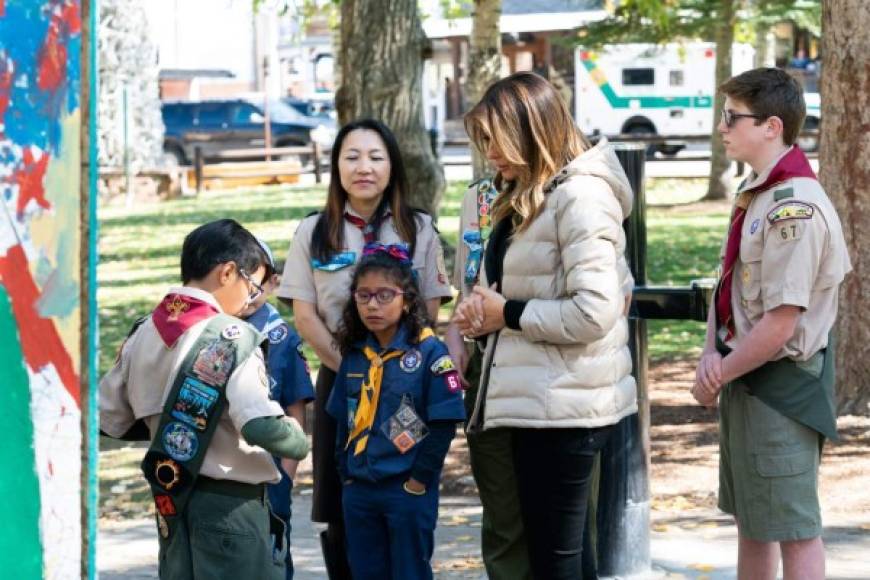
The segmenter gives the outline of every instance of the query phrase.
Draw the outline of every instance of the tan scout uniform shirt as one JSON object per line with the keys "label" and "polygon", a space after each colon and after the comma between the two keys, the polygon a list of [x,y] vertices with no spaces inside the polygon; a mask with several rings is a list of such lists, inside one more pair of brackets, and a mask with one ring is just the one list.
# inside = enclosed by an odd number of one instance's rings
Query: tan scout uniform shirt
{"label": "tan scout uniform shirt", "polygon": [[[144,419],[153,439],[167,397],[182,362],[208,323],[208,319],[196,323],[181,336],[172,348],[167,348],[149,317],[124,344],[120,359],[100,382],[100,419],[102,431],[118,438],[129,430],[137,419]],[[241,429],[250,420],[261,417],[285,415],[279,404],[270,400],[267,377],[261,351],[258,347],[249,358],[238,365],[228,381],[226,388],[227,402],[211,440],[200,471],[200,475],[246,483],[278,483],[280,475],[270,454],[261,448],[247,444],[241,436]],[[194,288],[172,288],[170,292],[189,296],[208,302],[220,311],[219,305],[210,293]]]}
{"label": "tan scout uniform shirt", "polygon": [[[296,231],[289,249],[281,283],[275,294],[281,298],[302,300],[316,305],[317,312],[329,331],[335,335],[339,327],[343,311],[350,297],[350,287],[355,266],[360,261],[365,241],[361,230],[343,218],[345,247],[341,252],[355,252],[353,264],[334,271],[313,268],[310,249],[312,233],[320,215],[316,214],[303,219]],[[452,291],[447,276],[441,244],[430,217],[424,214],[415,214],[419,217],[417,237],[413,261],[424,300],[440,298],[445,302],[452,298]],[[382,223],[379,234],[379,242],[386,244],[403,243],[392,221],[388,216]],[[357,215],[348,203],[344,210],[353,215]]]}
{"label": "tan scout uniform shirt", "polygon": [[[727,345],[733,349],[759,321],[765,312],[783,305],[795,305],[803,310],[794,334],[773,360],[788,357],[797,361],[805,361],[827,346],[828,334],[837,319],[838,286],[851,268],[840,221],[834,207],[817,180],[799,177],[790,179],[753,195],[744,220],[739,253],[732,281],[732,305],[736,335]],[[759,175],[746,181],[740,191],[764,182],[782,155]]]}

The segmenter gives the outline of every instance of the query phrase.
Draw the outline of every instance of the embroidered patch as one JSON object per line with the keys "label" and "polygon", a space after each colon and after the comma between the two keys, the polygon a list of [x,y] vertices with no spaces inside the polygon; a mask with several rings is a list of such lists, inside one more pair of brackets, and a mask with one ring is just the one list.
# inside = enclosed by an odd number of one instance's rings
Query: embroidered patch
{"label": "embroidered patch", "polygon": [[164,449],[169,456],[176,461],[185,462],[193,458],[197,454],[199,443],[198,438],[194,430],[189,426],[180,422],[173,422],[166,425],[162,435],[162,442]]}
{"label": "embroidered patch", "polygon": [[749,267],[745,265],[742,269],[742,281],[744,285],[749,285],[751,281],[751,272]]}
{"label": "embroidered patch", "polygon": [[155,480],[167,491],[172,490],[175,486],[180,484],[182,480],[182,472],[181,468],[176,462],[171,459],[164,459],[156,462],[154,470]]}
{"label": "embroidered patch", "polygon": [[442,375],[456,369],[455,365],[452,359],[449,355],[443,355],[436,360],[430,367],[431,372],[435,375]]}
{"label": "embroidered patch", "polygon": [[778,226],[778,237],[784,241],[791,241],[801,239],[805,224],[795,221],[789,221]]}
{"label": "embroidered patch", "polygon": [[778,190],[774,191],[774,201],[780,201],[783,199],[790,198],[794,196],[793,188],[789,187],[790,188],[785,188]]}
{"label": "embroidered patch", "polygon": [[281,324],[268,332],[268,339],[271,344],[277,344],[281,342],[286,339],[289,334],[287,326],[283,324]]}
{"label": "embroidered patch", "polygon": [[234,324],[230,324],[222,330],[221,335],[224,339],[229,340],[236,340],[241,337],[241,329],[238,325]]}
{"label": "embroidered patch", "polygon": [[797,201],[793,201],[784,203],[776,207],[767,214],[767,219],[770,224],[774,224],[780,221],[791,219],[811,219],[814,213],[814,209],[811,205]]}
{"label": "embroidered patch", "polygon": [[176,508],[172,499],[169,495],[159,494],[154,496],[157,513],[164,516],[173,516],[177,514]]}
{"label": "embroidered patch", "polygon": [[447,388],[450,393],[454,393],[458,392],[462,390],[462,386],[461,382],[459,378],[458,372],[454,371],[445,374],[445,379],[447,386]]}
{"label": "embroidered patch", "polygon": [[194,427],[201,432],[207,429],[210,412],[219,398],[219,391],[192,377],[186,377],[179,391],[172,408],[171,414],[174,418]]}
{"label": "embroidered patch", "polygon": [[366,374],[362,373],[348,373],[347,372],[346,377],[351,378],[364,378]]}
{"label": "embroidered patch", "polygon": [[400,360],[400,368],[407,373],[413,373],[419,368],[422,362],[422,355],[420,351],[416,349],[411,349],[402,356]]}
{"label": "embroidered patch", "polygon": [[221,340],[215,340],[203,348],[198,354],[192,369],[196,376],[207,383],[220,387],[226,383],[235,363],[235,349],[232,344]]}
{"label": "embroidered patch", "polygon": [[165,539],[169,537],[169,530],[168,525],[164,516],[158,513],[156,517],[157,519],[157,523],[160,536]]}
{"label": "embroidered patch", "polygon": [[348,397],[347,402],[347,428],[352,432],[354,425],[355,421],[355,417],[359,402],[357,398]]}
{"label": "embroidered patch", "polygon": [[315,258],[311,258],[311,264],[314,269],[330,272],[332,272],[340,270],[354,264],[356,260],[356,252],[343,252],[334,255],[326,262],[322,262]]}
{"label": "embroidered patch", "polygon": [[759,219],[755,219],[752,223],[750,229],[750,234],[752,234],[756,233],[761,222],[761,220]]}

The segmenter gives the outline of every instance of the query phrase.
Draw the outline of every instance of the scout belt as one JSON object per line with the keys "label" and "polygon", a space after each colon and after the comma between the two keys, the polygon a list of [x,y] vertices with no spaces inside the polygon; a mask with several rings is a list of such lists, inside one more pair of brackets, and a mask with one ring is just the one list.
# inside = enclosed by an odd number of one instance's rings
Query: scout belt
{"label": "scout belt", "polygon": [[141,466],[153,494],[159,533],[165,539],[171,535],[191,495],[210,442],[226,403],[225,391],[228,380],[237,366],[249,357],[262,338],[251,326],[233,317],[218,313],[210,319],[206,327],[184,359],[167,397],[158,426]]}

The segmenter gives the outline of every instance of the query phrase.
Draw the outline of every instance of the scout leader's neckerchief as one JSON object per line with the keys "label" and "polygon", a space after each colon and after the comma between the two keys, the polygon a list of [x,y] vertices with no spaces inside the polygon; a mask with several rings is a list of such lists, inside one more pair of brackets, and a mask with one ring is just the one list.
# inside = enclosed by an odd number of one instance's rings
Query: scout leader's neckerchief
{"label": "scout leader's neckerchief", "polygon": [[735,330],[731,300],[732,290],[733,268],[738,257],[742,231],[747,209],[754,193],[768,189],[779,183],[786,181],[792,178],[801,177],[816,179],[816,176],[803,152],[796,146],[792,146],[791,150],[780,159],[762,184],[753,187],[740,192],[735,203],[728,235],[725,254],[722,264],[722,273],[716,297],[716,312],[719,325],[727,328],[726,342],[735,336]]}
{"label": "scout leader's neckerchief", "polygon": [[368,244],[376,241],[377,226],[385,219],[391,215],[392,215],[390,211],[386,211],[380,218],[376,218],[371,222],[367,222],[362,218],[345,211],[344,214],[344,219],[359,229],[360,229],[363,234],[365,243]]}
{"label": "scout leader's neckerchief", "polygon": [[[225,387],[236,366],[246,360],[261,341],[262,337],[253,327],[229,315],[215,312],[183,360],[167,396],[157,428],[141,466],[155,499],[158,530],[162,538],[169,538],[188,502],[211,440],[226,403]],[[260,378],[267,387],[264,373]]]}
{"label": "scout leader's neckerchief", "polygon": [[218,309],[211,304],[197,298],[181,294],[171,293],[166,296],[154,310],[150,316],[159,335],[168,348],[172,348],[179,337],[191,327],[197,323],[218,314]]}
{"label": "scout leader's neckerchief", "polygon": [[[399,349],[391,350],[385,353],[378,353],[368,345],[363,347],[363,352],[370,364],[367,378],[361,387],[359,405],[354,417],[354,425],[349,435],[345,447],[346,451],[355,440],[354,455],[359,455],[365,451],[378,407],[382,381],[384,364],[388,361],[403,355],[406,351]],[[432,329],[427,327],[422,330],[419,339],[419,343],[434,335]]]}
{"label": "scout leader's neckerchief", "polygon": [[486,178],[477,183],[477,192],[476,201],[478,224],[478,231],[470,230],[463,234],[463,240],[469,248],[469,253],[466,261],[464,279],[466,284],[470,286],[477,284],[484,247],[492,232],[492,206],[498,192],[491,179]]}

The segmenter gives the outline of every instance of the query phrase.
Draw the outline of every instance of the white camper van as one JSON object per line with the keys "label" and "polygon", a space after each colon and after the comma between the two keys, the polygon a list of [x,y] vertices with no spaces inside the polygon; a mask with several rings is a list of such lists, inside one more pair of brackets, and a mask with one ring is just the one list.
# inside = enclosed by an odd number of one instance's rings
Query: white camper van
{"label": "white camper van", "polygon": [[[596,51],[577,48],[575,55],[575,118],[579,127],[586,133],[598,132],[605,135],[638,134],[709,136],[712,130],[715,83],[715,43],[693,42],[682,44],[630,44],[608,45]],[[732,70],[736,74],[752,68],[754,51],[750,45],[734,44]],[[677,153],[685,144],[678,141],[667,143],[658,149],[667,154]]]}

